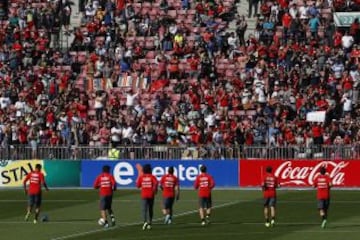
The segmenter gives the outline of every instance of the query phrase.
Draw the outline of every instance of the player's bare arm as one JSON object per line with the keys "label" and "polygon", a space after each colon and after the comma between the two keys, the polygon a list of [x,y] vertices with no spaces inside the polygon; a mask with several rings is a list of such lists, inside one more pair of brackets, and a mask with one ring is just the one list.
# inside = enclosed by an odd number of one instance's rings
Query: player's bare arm
{"label": "player's bare arm", "polygon": [[177,202],[180,198],[180,188],[177,184],[175,187],[175,191],[176,195],[175,194],[176,198]]}
{"label": "player's bare arm", "polygon": [[44,186],[46,191],[49,191],[49,189],[45,181],[43,184],[43,186]]}
{"label": "player's bare arm", "polygon": [[27,195],[28,191],[27,193],[27,189],[26,182],[28,181],[24,181],[24,182],[23,186],[25,195]]}

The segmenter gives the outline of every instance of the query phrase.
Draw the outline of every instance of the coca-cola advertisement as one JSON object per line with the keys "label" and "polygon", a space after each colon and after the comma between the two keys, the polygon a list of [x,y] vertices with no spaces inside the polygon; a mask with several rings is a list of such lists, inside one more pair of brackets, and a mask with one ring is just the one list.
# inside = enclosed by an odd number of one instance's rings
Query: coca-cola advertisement
{"label": "coca-cola advertisement", "polygon": [[308,187],[313,186],[313,181],[319,173],[320,167],[324,166],[332,180],[333,187],[360,187],[360,179],[358,175],[360,171],[360,161],[352,160],[335,160],[331,161],[325,160],[308,160],[240,160],[239,163],[239,185],[242,187],[261,186],[261,180],[267,166],[272,166],[274,174],[278,177],[278,180],[281,186],[288,187]]}

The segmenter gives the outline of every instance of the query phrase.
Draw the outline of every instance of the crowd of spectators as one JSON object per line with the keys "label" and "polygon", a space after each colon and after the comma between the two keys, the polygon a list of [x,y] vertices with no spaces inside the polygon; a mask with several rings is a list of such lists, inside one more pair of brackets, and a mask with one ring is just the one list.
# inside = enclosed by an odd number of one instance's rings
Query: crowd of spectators
{"label": "crowd of spectators", "polygon": [[[188,1],[163,0],[154,2],[118,1],[80,1],[81,26],[71,26],[69,17],[77,11],[69,0],[39,2],[15,1],[0,5],[0,142],[2,147],[21,144],[29,145],[34,149],[40,145],[82,145],[86,146],[161,145],[219,146],[242,145],[298,146],[355,144],[360,140],[360,108],[358,104],[359,81],[360,27],[357,19],[350,28],[342,29],[336,27],[332,18],[333,9],[351,10],[357,8],[357,2],[327,1],[280,1],[265,0],[259,3],[255,32],[247,37],[248,20],[238,14],[235,0],[216,0]],[[314,111],[326,111],[326,122],[319,123],[306,122],[306,114]],[[61,49],[61,38],[71,35],[75,36],[68,49]]]}

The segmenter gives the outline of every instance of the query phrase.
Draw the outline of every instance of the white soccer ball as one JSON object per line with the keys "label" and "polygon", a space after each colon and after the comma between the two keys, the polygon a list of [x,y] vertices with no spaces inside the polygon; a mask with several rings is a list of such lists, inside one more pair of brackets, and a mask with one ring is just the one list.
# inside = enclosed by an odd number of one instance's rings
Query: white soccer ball
{"label": "white soccer ball", "polygon": [[104,226],[105,222],[106,221],[102,218],[101,217],[98,221],[98,223],[100,226]]}

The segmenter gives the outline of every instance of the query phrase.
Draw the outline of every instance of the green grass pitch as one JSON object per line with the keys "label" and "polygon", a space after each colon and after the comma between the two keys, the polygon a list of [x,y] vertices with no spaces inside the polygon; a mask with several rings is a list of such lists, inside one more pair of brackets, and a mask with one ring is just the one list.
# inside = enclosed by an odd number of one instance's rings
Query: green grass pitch
{"label": "green grass pitch", "polygon": [[360,240],[360,191],[332,191],[332,201],[330,207],[328,226],[325,230],[320,228],[320,220],[316,207],[315,191],[292,191],[280,190],[278,196],[277,217],[276,226],[272,228],[265,228],[262,210],[262,197],[260,191],[240,190],[217,190],[212,194],[215,208],[211,217],[212,223],[204,227],[200,225],[197,209],[197,196],[194,190],[182,190],[180,201],[176,202],[174,212],[174,223],[170,225],[164,225],[161,213],[161,197],[157,196],[155,207],[155,221],[152,230],[142,232],[139,192],[135,190],[117,190],[114,200],[113,205],[117,220],[117,225],[105,230],[96,223],[99,218],[97,190],[58,190],[54,189],[43,194],[43,213],[49,216],[49,222],[33,224],[32,221],[24,222],[26,198],[21,190],[0,190],[0,239],[9,240],[26,239],[33,240],[64,240],[68,239],[89,240],[108,240],[112,239],[131,240],[158,240],[162,239],[183,240],[196,240],[200,239],[213,240],[237,239],[256,240],[268,239],[279,240]]}

